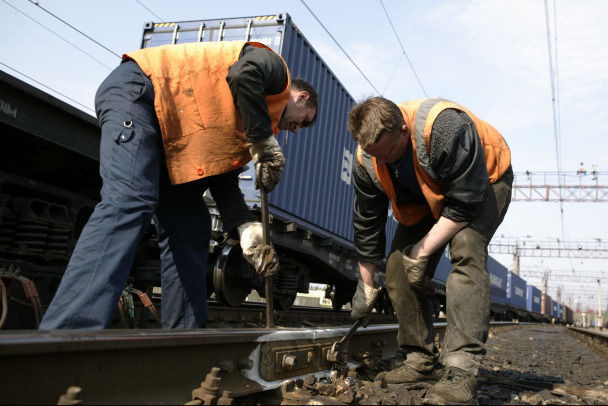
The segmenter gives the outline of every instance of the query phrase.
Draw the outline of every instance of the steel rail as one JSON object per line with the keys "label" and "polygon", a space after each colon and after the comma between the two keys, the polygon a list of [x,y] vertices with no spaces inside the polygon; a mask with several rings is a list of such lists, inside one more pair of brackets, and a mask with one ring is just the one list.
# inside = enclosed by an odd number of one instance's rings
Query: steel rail
{"label": "steel rail", "polygon": [[[80,387],[83,403],[117,404],[136,403],[157,403],[182,404],[190,400],[194,390],[200,388],[214,368],[218,368],[215,388],[218,398],[223,390],[229,390],[234,398],[279,387],[285,378],[295,378],[312,373],[328,374],[331,365],[325,355],[335,341],[348,332],[348,326],[338,328],[316,329],[210,329],[171,331],[154,329],[148,330],[6,331],[0,335],[0,382],[3,389],[0,404],[53,404],[71,387]],[[386,352],[396,351],[396,325],[381,325],[360,330],[350,341],[350,350],[355,351],[369,350],[375,342],[384,341]]]}
{"label": "steel rail", "polygon": [[[118,330],[5,331],[0,334],[0,384],[2,388],[1,404],[56,404],[62,395],[68,397],[81,396],[82,403],[111,404],[183,404],[203,395],[206,404],[214,404],[225,392],[236,398],[278,388],[287,379],[305,378],[309,373],[321,378],[329,376],[332,363],[327,360],[327,354],[335,342],[348,333],[350,325],[331,328],[289,329],[285,328],[172,330]],[[398,324],[385,325],[373,325],[357,330],[349,340],[349,365],[360,366],[351,355],[381,351],[383,359],[393,357],[399,348],[396,340]],[[444,334],[445,323],[435,323],[435,340],[439,345]],[[493,328],[510,327],[514,323],[494,323]]]}

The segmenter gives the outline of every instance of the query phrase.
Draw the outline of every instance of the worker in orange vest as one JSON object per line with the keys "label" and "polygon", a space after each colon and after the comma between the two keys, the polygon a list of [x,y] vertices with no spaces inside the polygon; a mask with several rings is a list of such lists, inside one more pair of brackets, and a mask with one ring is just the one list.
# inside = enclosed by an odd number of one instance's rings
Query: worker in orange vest
{"label": "worker in orange vest", "polygon": [[[382,375],[389,384],[426,384],[425,404],[466,404],[476,401],[478,375],[488,336],[490,316],[490,283],[487,267],[488,244],[505,215],[511,199],[512,172],[510,151],[499,131],[460,105],[440,98],[431,98],[396,104],[382,97],[372,97],[354,106],[349,113],[348,128],[358,145],[357,158],[352,166],[355,191],[354,216],[354,241],[359,263],[360,279],[352,303],[352,318],[367,320],[380,289],[373,276],[378,263],[385,258],[385,227],[390,205],[398,223],[386,264],[386,287],[399,321],[398,342],[407,360]],[[452,269],[446,281],[446,309],[447,325],[441,353],[436,346],[433,328],[433,307],[435,296],[431,278],[448,243]]]}
{"label": "worker in orange vest", "polygon": [[306,80],[292,79],[284,59],[260,42],[225,41],[159,46],[126,53],[122,62],[99,87],[96,96],[96,110],[101,128],[100,171],[103,182],[101,199],[83,230],[57,292],[40,325],[40,329],[108,328],[134,262],[138,245],[153,220],[157,230],[161,261],[162,305],[162,328],[202,328],[207,324],[206,269],[211,233],[211,217],[202,195],[207,189],[211,192],[222,218],[223,231],[238,234],[245,257],[261,276],[271,275],[279,268],[273,245],[262,245],[262,226],[248,208],[238,185],[238,176],[252,157],[256,168],[261,165],[261,176],[255,180],[256,187],[270,193],[279,181],[286,160],[275,137],[280,130],[296,131],[315,123],[319,96]]}

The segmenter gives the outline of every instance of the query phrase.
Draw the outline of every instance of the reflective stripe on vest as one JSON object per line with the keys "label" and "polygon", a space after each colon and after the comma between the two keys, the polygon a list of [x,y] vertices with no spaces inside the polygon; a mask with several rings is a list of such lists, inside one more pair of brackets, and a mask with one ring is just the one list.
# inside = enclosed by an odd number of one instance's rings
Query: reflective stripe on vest
{"label": "reflective stripe on vest", "polygon": [[386,193],[379,181],[375,171],[373,159],[371,155],[362,150],[362,148],[358,145],[357,151],[357,155],[359,162],[365,169],[368,173],[371,179],[374,184],[381,192]]}
{"label": "reflective stripe on vest", "polygon": [[[420,165],[424,171],[436,181],[440,181],[431,166],[430,161],[430,154],[427,150],[427,143],[425,140],[425,136],[424,132],[427,119],[432,107],[439,102],[450,102],[441,98],[430,98],[424,100],[420,105],[415,115],[414,132],[413,130],[415,141],[417,158]],[[464,109],[460,106],[461,109]]]}

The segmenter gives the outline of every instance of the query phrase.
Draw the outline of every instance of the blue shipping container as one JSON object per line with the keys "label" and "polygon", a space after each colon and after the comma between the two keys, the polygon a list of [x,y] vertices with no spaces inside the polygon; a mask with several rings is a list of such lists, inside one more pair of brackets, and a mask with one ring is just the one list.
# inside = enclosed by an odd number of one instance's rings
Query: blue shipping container
{"label": "blue shipping container", "polygon": [[508,272],[507,291],[507,304],[514,307],[522,309],[526,309],[526,281],[516,274],[512,272]]}
{"label": "blue shipping container", "polygon": [[436,268],[433,278],[433,280],[440,282],[442,284],[446,284],[448,276],[451,270],[451,267],[449,251],[449,245],[444,251]]}
{"label": "blue shipping container", "polygon": [[558,317],[558,312],[557,303],[555,300],[551,300],[551,314],[549,314],[553,317]]}
{"label": "blue shipping container", "polygon": [[[301,225],[326,238],[330,238],[348,247],[352,247],[353,233],[352,225],[354,190],[351,179],[351,167],[356,155],[356,144],[352,139],[346,125],[348,112],[356,102],[291,20],[287,13],[282,12],[275,15],[175,22],[171,23],[147,24],[142,43],[142,48],[171,44],[195,42],[244,40],[263,43],[282,56],[289,68],[292,77],[305,79],[317,90],[319,97],[318,119],[312,128],[300,130],[296,135],[283,130],[276,136],[286,158],[286,165],[279,185],[269,196],[271,214],[276,218]],[[241,188],[250,207],[260,204],[259,192],[254,187],[254,167],[250,164],[248,169],[241,174]],[[386,227],[387,243],[387,254],[397,223],[391,215]]]}
{"label": "blue shipping container", "polygon": [[507,300],[506,294],[507,288],[507,276],[508,272],[507,268],[488,255],[487,266],[489,274],[491,287],[491,301],[495,303],[506,304]]}
{"label": "blue shipping container", "polygon": [[542,309],[542,303],[541,305],[542,295],[541,290],[532,285],[527,285],[526,306],[526,310],[530,312],[541,313]]}

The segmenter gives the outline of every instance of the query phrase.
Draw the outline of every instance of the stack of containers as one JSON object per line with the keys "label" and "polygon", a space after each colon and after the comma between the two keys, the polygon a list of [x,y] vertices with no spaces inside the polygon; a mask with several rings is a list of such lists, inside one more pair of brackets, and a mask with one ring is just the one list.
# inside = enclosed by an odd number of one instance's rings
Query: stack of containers
{"label": "stack of containers", "polygon": [[556,301],[554,300],[552,300],[551,303],[551,316],[555,318],[558,318],[558,305]]}
{"label": "stack of containers", "polygon": [[507,297],[507,304],[512,307],[523,310],[527,309],[526,308],[526,281],[516,274],[512,272],[508,272],[507,289],[506,295]]}
{"label": "stack of containers", "polygon": [[498,304],[507,305],[507,286],[508,272],[507,268],[488,255],[487,266],[490,278],[491,290],[491,300],[493,304]]}
{"label": "stack of containers", "polygon": [[532,285],[527,285],[526,305],[526,309],[528,312],[542,314],[542,306],[541,304],[542,298],[541,290]]}

